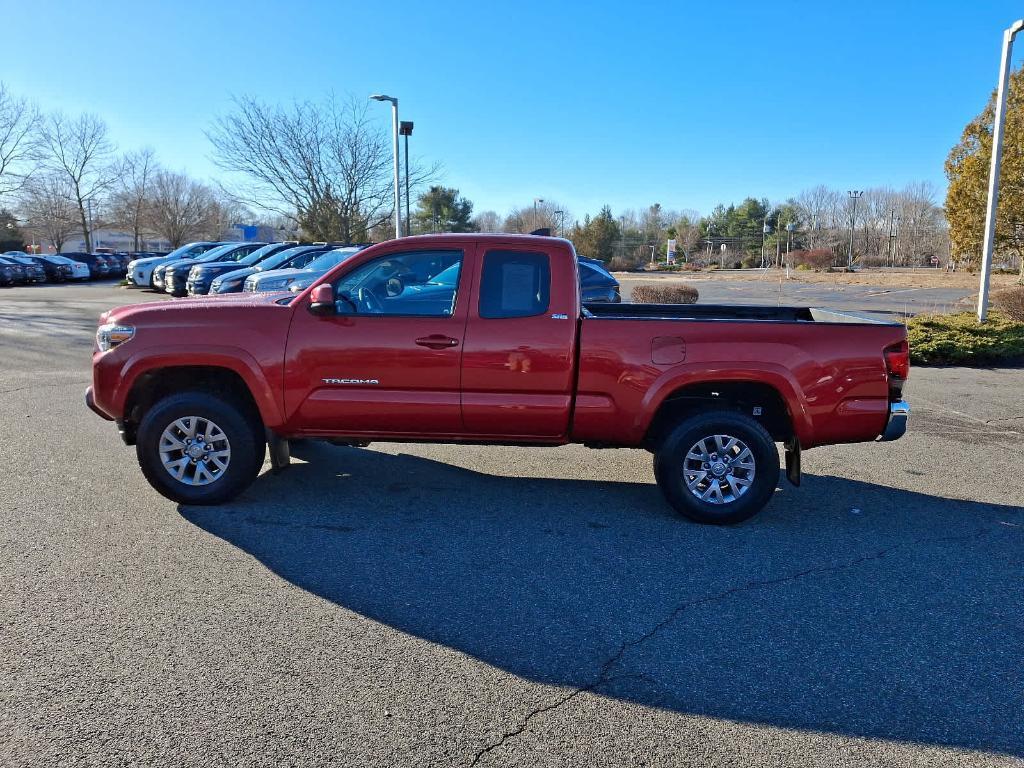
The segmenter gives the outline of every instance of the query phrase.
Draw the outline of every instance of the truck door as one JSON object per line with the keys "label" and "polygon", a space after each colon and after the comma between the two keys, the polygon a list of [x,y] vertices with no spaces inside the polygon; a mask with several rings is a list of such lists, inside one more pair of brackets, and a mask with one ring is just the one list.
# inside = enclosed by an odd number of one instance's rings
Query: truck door
{"label": "truck door", "polygon": [[442,249],[399,249],[354,265],[341,277],[333,281],[338,314],[317,317],[301,307],[296,310],[287,342],[285,406],[297,431],[354,434],[458,435],[463,432],[459,391],[460,367],[473,260],[472,242],[463,247],[447,245]]}
{"label": "truck door", "polygon": [[575,258],[569,248],[527,247],[520,241],[514,244],[479,244],[479,276],[476,296],[470,308],[462,360],[462,411],[465,428],[468,434],[552,438],[568,432],[573,391],[575,352],[579,308]]}

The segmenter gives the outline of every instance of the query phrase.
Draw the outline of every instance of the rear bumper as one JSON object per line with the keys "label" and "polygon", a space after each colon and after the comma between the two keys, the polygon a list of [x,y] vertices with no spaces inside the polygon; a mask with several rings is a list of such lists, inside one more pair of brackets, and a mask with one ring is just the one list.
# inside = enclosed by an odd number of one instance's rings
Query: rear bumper
{"label": "rear bumper", "polygon": [[904,400],[899,400],[894,402],[890,403],[889,416],[884,432],[877,439],[880,441],[890,441],[898,439],[905,434],[910,413],[910,404]]}

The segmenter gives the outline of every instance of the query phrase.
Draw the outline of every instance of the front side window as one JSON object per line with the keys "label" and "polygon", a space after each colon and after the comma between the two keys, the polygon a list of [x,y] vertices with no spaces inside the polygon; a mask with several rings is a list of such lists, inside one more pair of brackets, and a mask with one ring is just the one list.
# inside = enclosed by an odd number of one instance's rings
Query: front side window
{"label": "front side window", "polygon": [[548,310],[550,295],[550,268],[547,254],[532,252],[504,251],[488,251],[484,257],[479,302],[479,314],[481,318],[510,318],[536,316],[544,313]]}
{"label": "front side window", "polygon": [[335,284],[337,311],[342,314],[448,317],[454,313],[463,253],[456,250],[423,250],[390,254],[380,257],[358,267]]}

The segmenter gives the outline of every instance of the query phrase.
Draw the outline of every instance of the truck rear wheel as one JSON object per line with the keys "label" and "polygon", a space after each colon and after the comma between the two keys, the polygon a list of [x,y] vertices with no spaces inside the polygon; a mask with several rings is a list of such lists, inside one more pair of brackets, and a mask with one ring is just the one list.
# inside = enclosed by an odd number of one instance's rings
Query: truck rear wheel
{"label": "truck rear wheel", "polygon": [[680,513],[700,523],[733,524],[750,518],[763,508],[772,497],[779,478],[779,456],[772,438],[762,425],[753,419],[735,412],[718,411],[692,416],[681,422],[666,438],[654,456],[655,477],[668,502]]}
{"label": "truck rear wheel", "polygon": [[165,497],[182,504],[205,505],[222,503],[238,495],[255,479],[263,463],[266,449],[261,427],[246,413],[230,402],[205,392],[185,392],[166,397],[153,405],[141,420],[137,432],[137,456],[142,471],[152,486]]}

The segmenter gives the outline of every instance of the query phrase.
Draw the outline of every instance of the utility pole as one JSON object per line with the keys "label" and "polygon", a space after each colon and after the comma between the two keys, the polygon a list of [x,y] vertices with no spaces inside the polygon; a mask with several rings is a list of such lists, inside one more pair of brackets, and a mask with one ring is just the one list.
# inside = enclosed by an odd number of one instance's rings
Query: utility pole
{"label": "utility pole", "polygon": [[891,266],[895,268],[895,256],[894,241],[895,237],[894,233],[895,215],[895,210],[893,207],[890,212],[890,220],[889,235],[887,245],[888,254],[887,263],[889,265],[891,261]]}
{"label": "utility pole", "polygon": [[979,322],[986,322],[991,268],[994,245],[999,189],[999,183],[1005,124],[1005,114],[1011,64],[1012,47],[1015,36],[1024,28],[1024,20],[1018,20],[1003,32],[1003,42],[993,128],[993,141],[983,247],[982,265],[977,312]]}
{"label": "utility pole", "polygon": [[865,193],[861,190],[851,190],[847,192],[852,201],[851,223],[848,253],[848,270],[852,270],[855,227],[856,218],[857,202]]}
{"label": "utility pole", "polygon": [[545,201],[541,198],[534,198],[534,205],[533,228],[534,230],[538,229],[538,203],[542,203]]}
{"label": "utility pole", "polygon": [[400,121],[400,135],[404,136],[405,185],[406,210],[405,225],[405,234],[408,238],[411,232],[410,226],[411,216],[410,186],[409,175],[409,136],[412,135],[414,124],[412,121]]}

